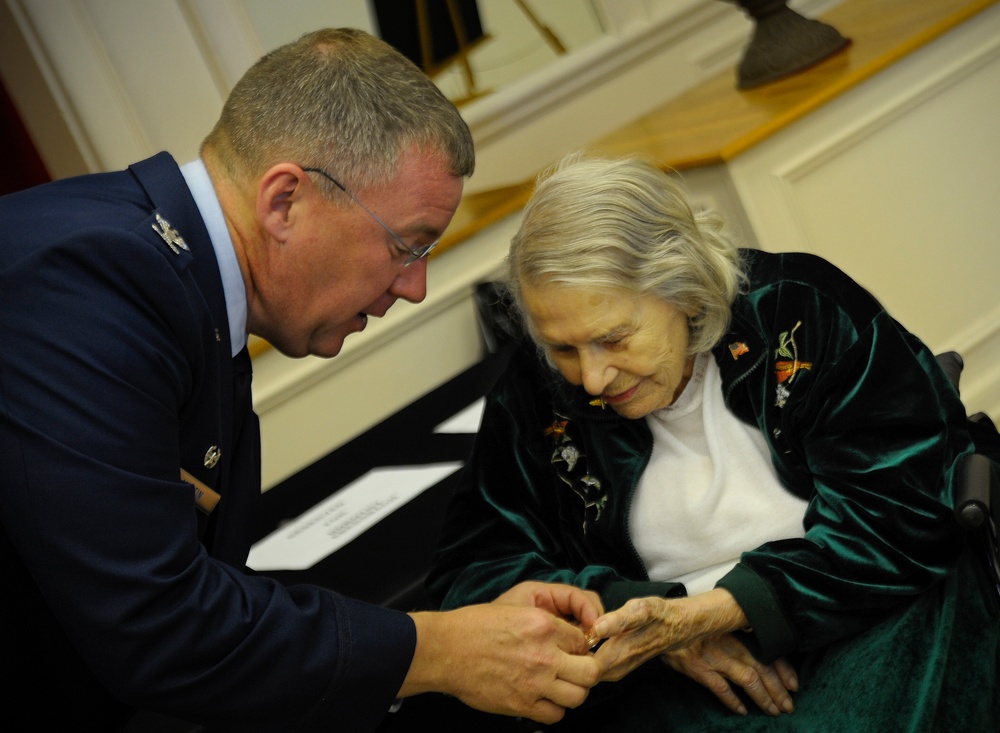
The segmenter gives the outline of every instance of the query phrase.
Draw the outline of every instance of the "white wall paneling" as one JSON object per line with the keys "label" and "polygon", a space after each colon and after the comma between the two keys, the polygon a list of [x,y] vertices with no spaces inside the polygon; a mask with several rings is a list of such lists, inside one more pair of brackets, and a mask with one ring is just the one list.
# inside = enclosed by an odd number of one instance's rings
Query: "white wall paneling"
{"label": "white wall paneling", "polygon": [[128,0],[48,0],[41,2],[6,0],[24,35],[31,39],[32,51],[91,171],[118,169],[165,148],[183,161],[196,156],[199,143],[217,118],[224,96],[203,57],[187,17],[173,0],[148,0],[139,4]]}
{"label": "white wall paneling", "polygon": [[970,408],[1000,415],[1000,374],[996,368],[1000,339],[1000,289],[995,278],[1000,269],[1000,142],[996,134],[1000,113],[1000,7],[994,7],[729,163],[729,170],[762,248],[810,251],[830,259],[868,287],[900,321],[937,351],[955,349],[967,359],[962,391]]}
{"label": "white wall paneling", "polygon": [[[1000,312],[991,276],[1000,271],[997,120],[1000,110],[997,54],[1000,8],[994,8],[721,168],[684,174],[698,198],[730,212],[734,225],[765,248],[807,249],[824,254],[872,288],[903,321],[937,349],[956,348],[970,362],[964,383],[969,406],[1000,415]],[[181,162],[193,158],[235,80],[272,42],[323,25],[336,25],[345,7],[361,14],[362,1],[279,3],[261,0],[0,0],[0,70],[54,174],[117,169],[166,148]],[[525,181],[565,152],[588,144],[737,62],[752,26],[735,5],[715,0],[594,0],[615,21],[611,33],[462,109],[478,144],[478,171],[466,187],[468,193]],[[270,487],[471,365],[480,355],[481,343],[471,295],[474,283],[495,275],[518,220],[515,215],[429,262],[429,298],[419,306],[401,303],[348,342],[338,358],[291,360],[269,350],[255,360],[255,402],[262,421],[265,487]],[[819,14],[839,0],[792,2],[807,15]]]}
{"label": "white wall paneling", "polygon": [[[223,100],[242,75],[267,49],[249,15],[246,3],[239,0],[177,0],[177,4],[186,21],[194,41],[198,46],[207,71],[212,75],[220,96]],[[206,129],[199,134],[207,134]]]}

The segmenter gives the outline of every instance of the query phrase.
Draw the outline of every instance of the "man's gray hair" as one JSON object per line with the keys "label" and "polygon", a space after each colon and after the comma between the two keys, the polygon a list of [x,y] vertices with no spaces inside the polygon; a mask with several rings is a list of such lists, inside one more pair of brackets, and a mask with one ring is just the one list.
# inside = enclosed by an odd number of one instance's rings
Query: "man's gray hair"
{"label": "man's gray hair", "polygon": [[360,30],[347,28],[317,30],[266,54],[247,71],[230,93],[216,126],[202,144],[202,152],[209,148],[234,180],[254,179],[279,162],[291,162],[304,167],[322,167],[351,190],[383,186],[393,178],[401,152],[411,146],[439,153],[455,177],[467,177],[474,171],[474,149],[470,131],[453,103],[449,101],[422,70],[388,44]]}

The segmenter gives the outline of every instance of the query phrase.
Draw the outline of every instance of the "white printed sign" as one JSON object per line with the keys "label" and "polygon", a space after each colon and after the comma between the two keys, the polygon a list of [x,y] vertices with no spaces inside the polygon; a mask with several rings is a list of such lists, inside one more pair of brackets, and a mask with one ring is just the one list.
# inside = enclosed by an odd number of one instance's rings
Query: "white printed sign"
{"label": "white printed sign", "polygon": [[478,433],[485,405],[485,398],[480,398],[435,428],[434,433]]}
{"label": "white printed sign", "polygon": [[461,468],[462,462],[448,462],[421,466],[396,467],[375,469],[337,492],[296,519],[282,526],[252,546],[247,563],[249,567],[261,572],[279,570],[304,570],[313,566],[364,532],[390,513]]}

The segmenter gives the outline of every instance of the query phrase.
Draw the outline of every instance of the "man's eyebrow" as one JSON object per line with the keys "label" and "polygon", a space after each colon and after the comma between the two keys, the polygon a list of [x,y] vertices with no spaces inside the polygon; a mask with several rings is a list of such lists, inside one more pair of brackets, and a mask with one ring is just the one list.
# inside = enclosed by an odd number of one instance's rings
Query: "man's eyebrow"
{"label": "man's eyebrow", "polygon": [[423,221],[415,222],[412,226],[405,227],[401,230],[406,234],[412,236],[426,235],[436,240],[443,236],[445,230],[440,229],[432,224]]}

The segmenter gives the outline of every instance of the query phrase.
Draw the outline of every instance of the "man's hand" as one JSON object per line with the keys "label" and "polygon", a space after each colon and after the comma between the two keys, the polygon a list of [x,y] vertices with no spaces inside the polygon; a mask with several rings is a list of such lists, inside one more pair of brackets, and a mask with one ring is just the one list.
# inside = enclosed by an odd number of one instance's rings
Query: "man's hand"
{"label": "man's hand", "polygon": [[603,607],[598,594],[569,585],[531,581],[526,581],[515,586],[496,599],[494,603],[508,605],[516,605],[540,608],[556,616],[563,618],[580,627],[589,629],[603,613]]}
{"label": "man's hand", "polygon": [[731,683],[743,688],[751,699],[767,714],[777,717],[782,711],[790,713],[795,709],[789,692],[798,690],[797,677],[791,665],[781,658],[772,665],[765,665],[754,658],[744,644],[730,633],[698,640],[687,646],[664,654],[662,659],[673,668],[698,682],[715,694],[724,705],[741,716],[748,712],[732,688]]}
{"label": "man's hand", "polygon": [[[588,624],[600,614],[600,604],[592,595],[574,588],[533,583],[519,585],[490,604],[475,605],[445,612],[411,613],[417,628],[417,646],[407,677],[399,693],[401,697],[433,691],[453,695],[468,705],[487,712],[526,717],[547,725],[560,721],[568,708],[578,707],[601,677],[600,664],[588,653],[589,645],[578,624]],[[573,617],[573,624],[563,617]]]}

